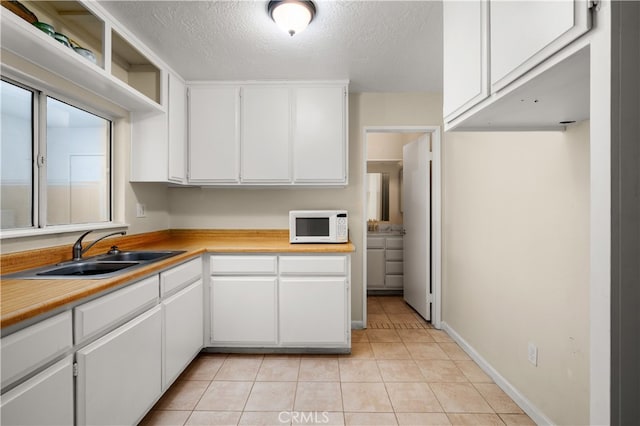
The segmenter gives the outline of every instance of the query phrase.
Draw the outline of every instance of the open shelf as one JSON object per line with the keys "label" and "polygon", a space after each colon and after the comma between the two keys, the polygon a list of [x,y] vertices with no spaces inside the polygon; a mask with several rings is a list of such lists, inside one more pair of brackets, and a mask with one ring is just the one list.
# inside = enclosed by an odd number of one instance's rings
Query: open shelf
{"label": "open shelf", "polygon": [[[39,21],[53,25],[56,31],[65,35],[82,47],[89,49],[96,55],[97,63],[92,62],[61,43],[5,8],[0,8],[1,47],[27,60],[130,111],[162,111],[160,91],[160,69],[154,65],[131,44],[111,29],[111,25],[99,16],[86,8],[82,3],[74,1],[23,1],[22,3],[37,16]],[[105,37],[105,28],[112,32],[112,37]],[[107,68],[104,59],[108,57],[113,57]],[[112,69],[111,74],[105,69]]]}
{"label": "open shelf", "polygon": [[111,69],[112,75],[120,80],[156,102],[160,104],[160,69],[153,64],[149,59],[142,54],[115,30],[112,30],[112,60]]}

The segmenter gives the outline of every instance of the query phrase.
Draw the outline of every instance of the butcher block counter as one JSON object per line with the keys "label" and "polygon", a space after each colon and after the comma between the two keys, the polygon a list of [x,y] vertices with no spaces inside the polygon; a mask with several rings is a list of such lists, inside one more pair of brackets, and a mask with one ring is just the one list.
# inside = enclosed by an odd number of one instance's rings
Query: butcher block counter
{"label": "butcher block counter", "polygon": [[[117,245],[120,250],[183,250],[184,252],[173,257],[146,265],[110,278],[96,279],[3,279],[0,283],[0,327],[4,328],[69,306],[89,297],[144,277],[205,253],[350,253],[356,250],[351,242],[340,244],[290,244],[288,230],[167,230],[156,232],[129,236],[108,238],[100,242],[85,254],[85,258],[106,253],[111,245]],[[71,244],[68,245],[2,255],[0,261],[3,275],[24,270],[70,260],[71,254]],[[95,233],[98,238],[102,233]]]}

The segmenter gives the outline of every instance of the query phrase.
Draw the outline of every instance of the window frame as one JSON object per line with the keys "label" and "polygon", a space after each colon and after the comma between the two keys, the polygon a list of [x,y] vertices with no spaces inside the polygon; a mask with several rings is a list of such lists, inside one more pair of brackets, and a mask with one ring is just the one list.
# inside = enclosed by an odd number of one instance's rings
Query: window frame
{"label": "window frame", "polygon": [[[24,79],[2,71],[1,80],[32,92],[32,156],[32,226],[20,228],[0,229],[0,240],[14,238],[56,234],[86,230],[115,229],[126,229],[126,224],[114,222],[115,208],[115,182],[114,169],[115,147],[115,122],[117,117],[50,88],[31,79]],[[109,122],[108,163],[108,221],[76,224],[48,225],[47,220],[47,121],[47,101],[48,97],[101,118]]]}

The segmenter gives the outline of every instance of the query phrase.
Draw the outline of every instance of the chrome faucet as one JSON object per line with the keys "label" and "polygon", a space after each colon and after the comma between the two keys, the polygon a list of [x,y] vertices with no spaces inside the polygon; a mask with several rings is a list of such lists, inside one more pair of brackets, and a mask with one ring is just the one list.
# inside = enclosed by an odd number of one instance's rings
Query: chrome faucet
{"label": "chrome faucet", "polygon": [[72,259],[75,261],[82,260],[82,255],[97,243],[102,240],[110,236],[117,235],[126,235],[126,231],[114,232],[106,235],[94,241],[89,245],[85,248],[82,247],[82,239],[93,230],[89,230],[81,235],[74,244],[72,250]]}

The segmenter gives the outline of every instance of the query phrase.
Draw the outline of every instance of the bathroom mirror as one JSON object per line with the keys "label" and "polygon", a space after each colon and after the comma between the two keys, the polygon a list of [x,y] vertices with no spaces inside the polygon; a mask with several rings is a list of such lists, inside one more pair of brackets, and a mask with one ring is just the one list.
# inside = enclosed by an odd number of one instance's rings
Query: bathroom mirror
{"label": "bathroom mirror", "polygon": [[367,173],[367,220],[385,221],[389,221],[389,173]]}

